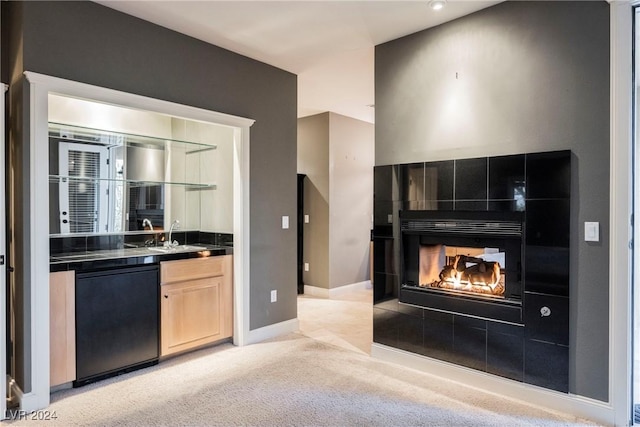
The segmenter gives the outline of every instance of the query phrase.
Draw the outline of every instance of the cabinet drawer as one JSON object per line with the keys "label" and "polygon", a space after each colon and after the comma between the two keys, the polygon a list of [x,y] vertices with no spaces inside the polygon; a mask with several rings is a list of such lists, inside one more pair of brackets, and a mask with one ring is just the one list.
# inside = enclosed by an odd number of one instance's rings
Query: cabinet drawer
{"label": "cabinet drawer", "polygon": [[211,257],[172,261],[160,262],[161,274],[161,284],[171,283],[208,277],[215,277],[227,274],[225,271],[224,255],[217,257]]}

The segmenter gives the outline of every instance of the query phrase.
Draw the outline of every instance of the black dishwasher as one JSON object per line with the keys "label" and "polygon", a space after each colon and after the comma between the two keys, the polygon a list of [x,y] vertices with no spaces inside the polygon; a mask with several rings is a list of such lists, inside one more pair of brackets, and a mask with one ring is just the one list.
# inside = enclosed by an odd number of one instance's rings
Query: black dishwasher
{"label": "black dishwasher", "polygon": [[133,267],[77,274],[75,290],[76,306],[76,380],[72,383],[75,388],[104,378],[152,365],[158,363],[159,349],[159,274],[157,265],[151,266]]}

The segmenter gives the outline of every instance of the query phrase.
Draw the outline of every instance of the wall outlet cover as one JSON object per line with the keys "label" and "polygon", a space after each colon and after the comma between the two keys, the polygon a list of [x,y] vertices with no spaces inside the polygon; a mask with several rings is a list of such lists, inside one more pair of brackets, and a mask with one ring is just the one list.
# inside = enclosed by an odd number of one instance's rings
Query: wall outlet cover
{"label": "wall outlet cover", "polygon": [[585,222],[585,238],[584,236],[585,241],[590,242],[599,242],[599,222]]}
{"label": "wall outlet cover", "polygon": [[271,292],[270,299],[272,303],[277,301],[277,290],[271,290]]}
{"label": "wall outlet cover", "polygon": [[289,216],[282,216],[282,229],[288,229],[289,227]]}

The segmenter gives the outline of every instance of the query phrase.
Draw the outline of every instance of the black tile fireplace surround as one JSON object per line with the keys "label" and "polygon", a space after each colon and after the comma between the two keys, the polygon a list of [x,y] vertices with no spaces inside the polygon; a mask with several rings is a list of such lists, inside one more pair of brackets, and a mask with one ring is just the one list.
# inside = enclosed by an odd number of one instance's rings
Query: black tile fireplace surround
{"label": "black tile fireplace surround", "polygon": [[[483,158],[381,166],[374,167],[374,278],[374,342],[527,383],[568,393],[569,348],[569,247],[571,151],[558,151]],[[494,233],[495,229],[505,229],[506,233]]]}

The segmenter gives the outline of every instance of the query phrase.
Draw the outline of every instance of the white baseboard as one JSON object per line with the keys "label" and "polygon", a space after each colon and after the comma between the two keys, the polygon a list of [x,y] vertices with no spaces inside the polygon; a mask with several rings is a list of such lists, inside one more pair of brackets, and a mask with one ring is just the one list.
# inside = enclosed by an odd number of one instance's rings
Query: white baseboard
{"label": "white baseboard", "polygon": [[309,285],[304,285],[304,294],[307,295],[323,298],[329,298],[327,299],[335,298],[344,294],[355,290],[366,289],[371,289],[372,287],[370,279],[365,281],[359,282],[334,288],[329,289],[317,287]]}
{"label": "white baseboard", "polygon": [[422,371],[431,375],[456,382],[468,387],[477,389],[519,401],[545,409],[593,421],[603,425],[613,425],[615,414],[610,404],[580,396],[568,394],[510,380],[457,365],[419,355],[373,342],[371,349],[371,357]]}
{"label": "white baseboard", "polygon": [[[12,400],[18,402],[19,408],[21,411],[30,412],[45,408],[49,405],[49,395],[44,396],[40,396],[32,392],[24,393],[15,380],[11,379],[8,381],[9,394]],[[5,418],[7,414],[3,414],[3,418]]]}
{"label": "white baseboard", "polygon": [[299,322],[297,318],[249,331],[249,336],[246,344],[251,344],[256,343],[293,332],[297,332],[299,329]]}

